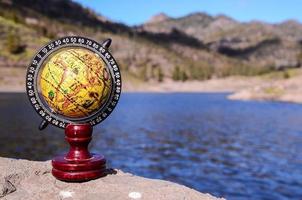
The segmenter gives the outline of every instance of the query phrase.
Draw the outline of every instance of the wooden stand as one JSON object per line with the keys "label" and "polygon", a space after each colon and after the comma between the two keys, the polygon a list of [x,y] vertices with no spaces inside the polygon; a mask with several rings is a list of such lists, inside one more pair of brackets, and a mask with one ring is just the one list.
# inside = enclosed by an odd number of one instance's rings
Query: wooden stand
{"label": "wooden stand", "polygon": [[52,173],[57,179],[65,181],[76,182],[86,181],[98,178],[107,175],[105,174],[106,168],[106,161],[103,155],[90,154],[88,150],[88,145],[92,138],[92,126],[89,124],[69,124],[65,130],[65,137],[66,141],[70,144],[70,148],[69,152],[65,155],[60,156],[56,157],[52,160],[52,167],[53,165]]}

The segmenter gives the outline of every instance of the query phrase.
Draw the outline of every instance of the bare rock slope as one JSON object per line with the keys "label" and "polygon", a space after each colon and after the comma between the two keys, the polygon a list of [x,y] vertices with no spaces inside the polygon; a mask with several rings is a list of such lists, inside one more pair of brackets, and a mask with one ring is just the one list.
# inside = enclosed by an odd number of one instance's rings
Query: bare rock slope
{"label": "bare rock slope", "polygon": [[171,199],[175,200],[180,199],[203,199],[207,200],[218,199],[208,194],[203,194],[187,187],[166,181],[149,179],[136,176],[117,170],[115,174],[107,175],[106,177],[91,181],[82,183],[68,183],[56,180],[51,174],[51,166],[49,161],[42,162],[4,158],[0,158],[0,198],[5,199],[27,199],[33,200],[37,199],[41,200],[62,199],[88,199],[92,200],[97,199],[104,199],[108,200],[112,199],[116,200],[135,199],[145,199],[156,200]]}

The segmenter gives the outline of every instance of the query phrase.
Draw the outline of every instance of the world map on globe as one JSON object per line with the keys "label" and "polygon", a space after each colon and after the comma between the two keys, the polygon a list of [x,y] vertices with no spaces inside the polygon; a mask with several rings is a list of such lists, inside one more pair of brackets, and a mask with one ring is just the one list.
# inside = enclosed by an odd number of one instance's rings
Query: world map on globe
{"label": "world map on globe", "polygon": [[79,118],[88,117],[100,109],[105,104],[109,97],[112,89],[112,81],[105,62],[103,60],[99,55],[85,48],[77,47],[69,47],[67,48],[63,48],[49,55],[44,62],[39,76],[41,95],[51,110],[53,112],[69,118]]}

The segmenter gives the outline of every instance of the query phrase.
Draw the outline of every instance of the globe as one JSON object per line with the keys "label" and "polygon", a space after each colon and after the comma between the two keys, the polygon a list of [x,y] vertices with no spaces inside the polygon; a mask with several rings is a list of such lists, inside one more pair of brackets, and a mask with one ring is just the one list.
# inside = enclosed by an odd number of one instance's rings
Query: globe
{"label": "globe", "polygon": [[112,81],[105,62],[100,56],[87,48],[79,47],[64,47],[50,54],[41,65],[41,69],[39,77],[40,93],[46,104],[52,112],[68,118],[81,118],[88,117],[97,112],[105,104],[109,97],[112,89]]}

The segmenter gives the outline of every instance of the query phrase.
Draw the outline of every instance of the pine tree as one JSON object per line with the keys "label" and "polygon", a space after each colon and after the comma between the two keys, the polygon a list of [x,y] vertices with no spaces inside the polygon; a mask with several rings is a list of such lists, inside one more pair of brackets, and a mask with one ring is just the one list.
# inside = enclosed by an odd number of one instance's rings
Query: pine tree
{"label": "pine tree", "polygon": [[162,82],[164,77],[164,75],[161,68],[159,66],[158,69],[157,73],[158,72],[157,74],[158,82]]}
{"label": "pine tree", "polygon": [[172,76],[172,79],[176,81],[180,80],[181,78],[181,74],[179,66],[175,66]]}
{"label": "pine tree", "polygon": [[148,81],[147,66],[145,65],[141,68],[140,72],[140,76],[144,81]]}
{"label": "pine tree", "polygon": [[181,74],[181,79],[183,82],[187,80],[188,78],[188,76],[186,72],[184,71],[182,71]]}

